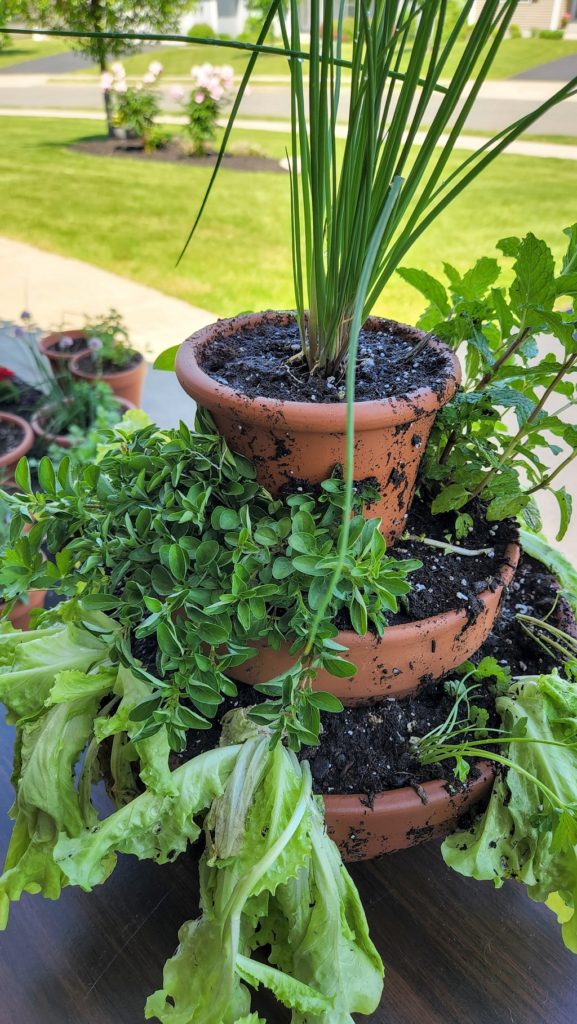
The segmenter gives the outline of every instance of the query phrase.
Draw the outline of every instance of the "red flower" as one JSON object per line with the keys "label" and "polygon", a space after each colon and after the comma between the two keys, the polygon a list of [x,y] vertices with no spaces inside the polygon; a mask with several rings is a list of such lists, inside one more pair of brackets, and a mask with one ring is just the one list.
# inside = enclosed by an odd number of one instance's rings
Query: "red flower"
{"label": "red flower", "polygon": [[13,371],[5,367],[0,366],[0,380],[9,380],[13,379],[15,375]]}

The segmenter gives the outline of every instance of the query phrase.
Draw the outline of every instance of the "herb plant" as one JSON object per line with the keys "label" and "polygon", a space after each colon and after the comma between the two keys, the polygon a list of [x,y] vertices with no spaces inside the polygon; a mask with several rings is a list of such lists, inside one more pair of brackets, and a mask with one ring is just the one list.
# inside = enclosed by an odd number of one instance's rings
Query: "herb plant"
{"label": "herb plant", "polygon": [[[572,502],[570,493],[555,481],[577,456],[577,429],[572,421],[577,403],[577,317],[572,308],[577,292],[577,224],[565,230],[569,242],[560,266],[556,268],[548,244],[529,233],[524,239],[504,238],[497,246],[504,256],[513,260],[513,281],[509,288],[504,283],[502,270],[496,258],[481,258],[463,275],[445,262],[446,285],[424,271],[401,267],[399,274],[425,296],[429,304],[418,325],[443,339],[464,358],[465,376],[463,388],[437,417],[421,469],[421,492],[430,496],[432,513],[456,511],[455,533],[459,539],[467,534],[473,522],[469,506],[476,497],[487,504],[487,519],[494,521],[522,513],[531,528],[541,528],[534,495],[543,490],[552,491],[558,503],[560,515],[558,541],[565,535],[571,518]],[[539,336],[546,333],[556,340],[554,350],[543,355]]]}
{"label": "herb plant", "polygon": [[99,373],[103,372],[109,364],[119,369],[127,367],[133,359],[135,354],[129,343],[129,334],[120,313],[112,308],[106,315],[93,319],[87,319],[84,328],[87,339],[87,344],[91,354],[91,361]]}
{"label": "herb plant", "polygon": [[[129,422],[114,429],[95,464],[72,465],[66,457],[56,469],[48,458],[41,461],[37,472],[42,491],[34,494],[25,460],[17,468],[16,480],[23,493],[9,498],[15,513],[13,544],[4,554],[0,583],[8,600],[25,590],[48,587],[72,598],[81,594],[85,607],[113,612],[121,628],[116,655],[149,685],[147,699],[135,714],[143,737],[152,735],[167,723],[171,745],[177,750],[184,748],[187,728],[207,727],[224,696],[237,692],[225,672],[256,654],[252,644],[262,639],[275,648],[288,641],[297,667],[268,691],[282,702],[274,706],[278,739],[287,727],[295,748],[318,737],[319,709],[339,710],[338,700],[312,693],[309,682],[319,667],[336,676],[353,675],[356,667],[343,657],[334,620],[340,611],[348,614],[353,629],[362,634],[370,628],[382,635],[387,616],[410,589],[408,576],[420,563],[387,556],[378,519],[366,520],[360,514],[364,500],[375,496],[370,490],[356,494],[339,580],[332,590],[326,584],[338,563],[343,529],[344,483],[335,476],[323,484],[317,497],[297,493],[277,501],[256,483],[252,464],[231,452],[205,416],[195,434],[182,423],[177,430],[135,429]],[[25,522],[35,522],[29,534],[17,537]],[[320,617],[312,644],[311,617]],[[42,559],[44,544],[54,560]],[[265,704],[260,717],[274,709]]]}

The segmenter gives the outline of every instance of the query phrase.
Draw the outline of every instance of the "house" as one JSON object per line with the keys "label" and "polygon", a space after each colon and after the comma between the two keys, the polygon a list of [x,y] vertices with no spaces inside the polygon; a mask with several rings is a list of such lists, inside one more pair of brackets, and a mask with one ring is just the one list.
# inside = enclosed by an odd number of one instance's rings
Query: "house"
{"label": "house", "polygon": [[[577,0],[520,0],[513,18],[513,23],[526,33],[532,29],[556,30],[564,26],[568,14],[571,20],[577,20]],[[478,10],[482,7],[483,0],[475,0],[469,19],[471,24],[475,22]]]}
{"label": "house", "polygon": [[215,36],[226,35],[237,37],[243,30],[249,13],[245,0],[201,0],[194,7],[193,11],[185,16],[181,22],[181,31],[188,32],[193,24],[205,24],[210,26],[214,31]]}

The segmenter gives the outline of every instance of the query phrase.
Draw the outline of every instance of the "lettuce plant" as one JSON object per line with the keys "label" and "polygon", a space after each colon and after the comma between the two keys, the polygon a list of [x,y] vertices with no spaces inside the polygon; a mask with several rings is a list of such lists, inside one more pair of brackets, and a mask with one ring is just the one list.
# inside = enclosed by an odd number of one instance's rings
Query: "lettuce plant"
{"label": "lettuce plant", "polygon": [[[381,996],[383,968],[369,935],[359,896],[324,828],[322,803],[312,796],[310,769],[281,743],[271,748],[269,730],[251,722],[245,712],[230,713],[220,744],[169,772],[167,730],[140,741],[130,718],[144,684],[129,669],[110,660],[119,626],[109,617],[72,601],[47,614],[41,629],[26,634],[6,626],[0,636],[0,696],[18,730],[13,776],[15,824],[0,882],[0,926],[6,925],[10,903],[28,891],[55,900],[65,885],[77,885],[88,891],[107,880],[120,852],[164,863],[175,858],[204,832],[205,847],[200,866],[202,917],[182,925],[178,950],[165,967],[163,987],[148,1000],[146,1014],[168,1024],[238,1024],[250,1020],[250,989],[263,985],[293,1011],[293,1022],[353,1024],[352,1013],[373,1013]],[[91,784],[104,776],[117,809],[100,819],[91,799]],[[251,955],[270,943],[269,961]]]}

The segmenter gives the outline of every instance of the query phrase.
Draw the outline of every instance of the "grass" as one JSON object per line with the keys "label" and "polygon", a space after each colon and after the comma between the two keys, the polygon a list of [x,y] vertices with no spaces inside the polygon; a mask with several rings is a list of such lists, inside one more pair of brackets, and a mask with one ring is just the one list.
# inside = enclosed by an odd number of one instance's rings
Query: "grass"
{"label": "grass", "polygon": [[[189,76],[192,65],[206,63],[220,64],[227,63],[234,67],[236,74],[242,74],[248,59],[247,53],[212,46],[200,45],[163,47],[152,49],[124,58],[123,62],[128,73],[137,76],[145,73],[151,60],[160,60],[164,65],[165,77]],[[505,39],[493,65],[489,79],[505,79],[516,75],[523,71],[572,54],[577,54],[577,42],[561,40],[531,39]],[[263,54],[259,58],[254,73],[262,75],[288,75],[287,61],[281,57]],[[459,44],[454,50],[447,67],[447,77],[452,74],[461,55],[463,44]],[[343,48],[343,58],[350,59],[351,45],[346,43]]]}
{"label": "grass", "polygon": [[0,70],[9,66],[14,66],[20,63],[69,51],[71,47],[68,41],[50,38],[42,41],[35,41],[26,37],[14,37],[13,45],[0,50]]}
{"label": "grass", "polygon": [[[225,316],[241,311],[294,306],[291,284],[288,177],[280,174],[223,172],[198,234],[179,268],[174,265],[207,182],[208,171],[190,166],[91,156],[69,150],[70,143],[95,134],[95,122],[9,118],[3,119],[0,158],[0,192],[10,199],[3,204],[2,234],[55,252],[83,260]],[[439,273],[444,259],[464,270],[479,256],[494,254],[495,241],[504,236],[532,231],[549,241],[558,255],[562,248],[562,228],[574,221],[575,162],[505,156],[442,216],[408,256],[404,264]],[[402,320],[414,321],[424,305],[418,294],[401,280],[394,277],[375,309]],[[279,159],[288,144],[288,135],[238,131],[235,138],[255,144]],[[66,281],[62,283],[62,307],[66,305]]]}

